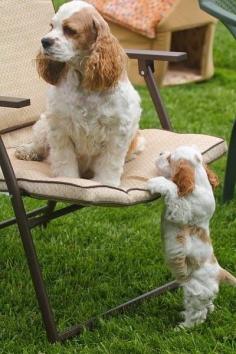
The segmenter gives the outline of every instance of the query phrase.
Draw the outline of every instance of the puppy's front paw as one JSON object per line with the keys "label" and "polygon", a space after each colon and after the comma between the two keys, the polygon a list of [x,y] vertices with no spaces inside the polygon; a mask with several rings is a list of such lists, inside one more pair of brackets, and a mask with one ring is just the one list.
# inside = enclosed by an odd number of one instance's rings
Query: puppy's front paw
{"label": "puppy's front paw", "polygon": [[147,183],[147,187],[151,194],[153,194],[158,193],[156,179],[157,181],[158,177],[154,178],[149,179]]}
{"label": "puppy's front paw", "polygon": [[17,159],[31,161],[41,161],[43,158],[37,151],[33,149],[32,144],[27,144],[20,146],[16,148],[15,154],[14,154]]}
{"label": "puppy's front paw", "polygon": [[159,176],[163,176],[168,179],[171,177],[171,171],[169,157],[170,159],[170,152],[166,151],[160,153],[158,157],[155,162],[155,163],[157,170],[157,175]]}
{"label": "puppy's front paw", "polygon": [[147,187],[151,194],[159,193],[161,194],[165,194],[168,189],[168,182],[165,177],[159,176],[160,177],[156,177],[148,180],[150,181],[147,182]]}

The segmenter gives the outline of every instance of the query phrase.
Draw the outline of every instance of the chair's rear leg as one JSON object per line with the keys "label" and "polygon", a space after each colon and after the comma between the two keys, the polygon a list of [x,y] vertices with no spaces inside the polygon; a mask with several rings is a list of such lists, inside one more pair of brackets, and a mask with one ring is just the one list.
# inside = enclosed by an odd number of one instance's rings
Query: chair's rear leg
{"label": "chair's rear leg", "polygon": [[48,216],[48,220],[47,220],[43,223],[43,227],[46,228],[50,220],[50,217],[54,210],[56,206],[57,202],[55,201],[53,201],[49,200],[47,204],[47,208],[44,214],[47,218]]}
{"label": "chair's rear leg", "polygon": [[138,59],[139,74],[144,77],[145,81],[153,102],[154,106],[159,118],[162,128],[166,130],[170,130],[171,132],[172,128],[171,123],[167,112],[163,102],[157,85],[153,74],[154,70],[154,62],[151,60],[146,60]]}
{"label": "chair's rear leg", "polygon": [[236,119],[234,122],[229,145],[228,155],[226,168],[224,184],[223,193],[223,202],[229,201],[233,198],[235,185],[236,181]]}

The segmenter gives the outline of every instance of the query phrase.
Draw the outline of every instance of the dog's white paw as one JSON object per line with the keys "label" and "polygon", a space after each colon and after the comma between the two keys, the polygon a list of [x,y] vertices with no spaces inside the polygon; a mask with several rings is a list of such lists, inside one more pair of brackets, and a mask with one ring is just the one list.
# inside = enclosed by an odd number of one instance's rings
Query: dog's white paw
{"label": "dog's white paw", "polygon": [[180,329],[187,328],[191,328],[197,325],[204,323],[207,317],[207,308],[204,308],[204,309],[194,312],[193,311],[189,312],[187,311],[183,311],[185,319],[184,321],[179,323],[178,326]]}
{"label": "dog's white paw", "polygon": [[156,181],[158,177],[154,178],[152,178],[148,180],[147,185],[147,187],[151,194],[159,193],[158,192],[157,190],[156,192]]}
{"label": "dog's white paw", "polygon": [[171,171],[169,159],[170,155],[170,152],[166,151],[160,153],[157,159],[156,159],[155,163],[157,170],[157,175],[159,176],[163,176],[168,179],[171,177]]}
{"label": "dog's white paw", "polygon": [[31,161],[41,161],[43,158],[37,151],[32,148],[32,144],[30,143],[31,144],[27,144],[20,146],[18,146],[15,151],[15,154],[14,154],[17,159]]}
{"label": "dog's white paw", "polygon": [[153,194],[157,193],[164,194],[168,191],[169,182],[165,177],[161,176],[153,178],[151,178],[147,183],[147,187],[149,191]]}

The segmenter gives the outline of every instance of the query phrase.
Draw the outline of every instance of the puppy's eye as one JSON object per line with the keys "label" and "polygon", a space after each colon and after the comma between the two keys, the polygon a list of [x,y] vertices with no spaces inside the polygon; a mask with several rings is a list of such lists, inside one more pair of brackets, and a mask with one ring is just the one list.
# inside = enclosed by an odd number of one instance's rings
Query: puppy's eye
{"label": "puppy's eye", "polygon": [[68,26],[64,26],[63,29],[64,34],[67,36],[72,36],[76,34],[77,32],[75,30]]}
{"label": "puppy's eye", "polygon": [[54,29],[53,28],[53,24],[51,22],[50,24],[50,30]]}

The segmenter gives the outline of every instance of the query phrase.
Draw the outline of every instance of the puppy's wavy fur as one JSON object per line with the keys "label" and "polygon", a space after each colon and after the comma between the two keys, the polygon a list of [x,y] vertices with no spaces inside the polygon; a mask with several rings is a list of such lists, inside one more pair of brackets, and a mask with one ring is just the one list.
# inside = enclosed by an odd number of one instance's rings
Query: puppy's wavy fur
{"label": "puppy's wavy fur", "polygon": [[41,117],[33,129],[34,134],[32,143],[18,148],[16,152],[16,157],[22,159],[38,160],[47,157],[48,150],[54,176],[77,177],[86,175],[86,170],[92,171],[94,180],[107,185],[115,186],[119,185],[127,152],[129,158],[139,151],[144,139],[139,137],[138,128],[141,113],[140,98],[128,79],[126,72],[126,54],[116,39],[111,33],[108,25],[93,6],[83,1],[73,1],[63,4],[51,22],[51,30],[42,40],[43,45],[36,59],[38,74],[50,85],[48,91],[47,110]]}
{"label": "puppy's wavy fur", "polygon": [[[160,193],[164,198],[166,207],[163,219],[163,225],[166,260],[173,274],[184,289],[184,302],[185,310],[183,313],[184,321],[180,326],[189,327],[204,322],[208,314],[214,310],[213,302],[219,290],[219,286],[220,282],[226,282],[232,285],[236,286],[236,278],[220,266],[214,254],[209,231],[209,223],[215,209],[215,201],[212,189],[218,185],[218,177],[203,163],[201,154],[196,148],[183,146],[178,148],[172,153],[164,153],[158,159],[158,174],[162,172],[169,177],[160,176],[149,180],[148,187],[151,193]],[[169,163],[169,172],[167,167]]]}
{"label": "puppy's wavy fur", "polygon": [[[186,160],[180,160],[177,164],[175,169],[175,173],[173,177],[172,176],[172,180],[178,187],[178,193],[180,197],[182,197],[188,195],[188,194],[193,192],[195,184],[195,172],[194,168],[191,164],[191,163]],[[214,190],[219,184],[218,176],[206,165],[204,165],[208,178],[209,182]]]}
{"label": "puppy's wavy fur", "polygon": [[180,197],[186,196],[187,195],[193,191],[195,184],[195,173],[194,169],[190,163],[186,160],[181,160],[177,162],[175,173],[172,179],[173,182],[177,185],[178,189],[178,193]]}

